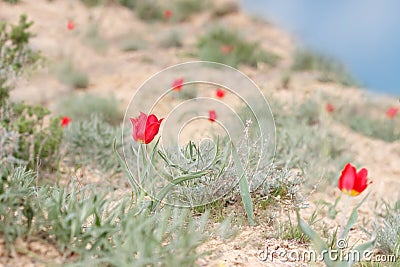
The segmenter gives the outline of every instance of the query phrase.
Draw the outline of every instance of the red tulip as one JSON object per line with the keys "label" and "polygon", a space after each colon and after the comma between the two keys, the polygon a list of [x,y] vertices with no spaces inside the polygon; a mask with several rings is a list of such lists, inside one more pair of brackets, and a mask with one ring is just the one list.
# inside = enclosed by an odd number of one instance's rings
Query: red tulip
{"label": "red tulip", "polygon": [[209,120],[213,122],[217,119],[217,115],[215,111],[216,110],[210,110],[209,113]]}
{"label": "red tulip", "polygon": [[173,84],[172,85],[172,89],[178,91],[180,91],[181,90],[183,86],[184,80],[185,79],[182,78],[174,80]]}
{"label": "red tulip", "polygon": [[69,20],[67,24],[67,29],[70,31],[74,29],[75,27],[75,25],[73,21]]}
{"label": "red tulip", "polygon": [[172,11],[170,10],[165,10],[164,13],[164,18],[167,20],[169,20],[172,15]]}
{"label": "red tulip", "polygon": [[226,54],[227,54],[231,53],[234,47],[231,45],[224,44],[220,46],[220,49],[221,53]]}
{"label": "red tulip", "polygon": [[158,133],[160,125],[163,119],[158,120],[156,116],[152,114],[148,116],[142,112],[141,111],[139,117],[135,118],[130,118],[130,120],[133,126],[133,133],[132,135],[135,141],[146,144],[150,143]]}
{"label": "red tulip", "polygon": [[225,95],[225,91],[219,88],[216,90],[216,96],[219,98],[223,98]]}
{"label": "red tulip", "polygon": [[71,118],[70,118],[66,116],[62,118],[61,121],[61,126],[63,127],[67,127],[70,122],[71,122]]}
{"label": "red tulip", "polygon": [[394,118],[398,112],[399,110],[398,108],[390,107],[386,112],[386,116],[390,119],[394,119]]}
{"label": "red tulip", "polygon": [[328,103],[326,106],[326,110],[328,113],[332,113],[335,109],[335,108],[332,104]]}
{"label": "red tulip", "polygon": [[363,192],[371,182],[371,180],[369,183],[367,177],[368,173],[367,169],[363,168],[357,172],[355,167],[348,163],[343,170],[340,178],[338,184],[339,189],[344,193],[349,195],[352,196],[356,196]]}

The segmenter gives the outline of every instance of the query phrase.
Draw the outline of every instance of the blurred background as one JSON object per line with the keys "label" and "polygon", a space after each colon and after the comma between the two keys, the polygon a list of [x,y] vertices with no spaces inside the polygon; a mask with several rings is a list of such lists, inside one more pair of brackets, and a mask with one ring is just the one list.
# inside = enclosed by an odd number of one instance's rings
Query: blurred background
{"label": "blurred background", "polygon": [[267,18],[288,31],[305,45],[323,53],[333,56],[343,62],[362,85],[373,91],[387,94],[400,95],[400,81],[399,77],[400,61],[400,54],[397,50],[400,46],[400,18],[399,14],[400,2],[395,0],[386,0],[378,1],[368,0],[364,1],[346,0],[313,1],[309,0],[296,1],[282,0],[278,1],[268,0],[263,1],[251,0],[245,0],[241,2],[247,11],[262,17]]}

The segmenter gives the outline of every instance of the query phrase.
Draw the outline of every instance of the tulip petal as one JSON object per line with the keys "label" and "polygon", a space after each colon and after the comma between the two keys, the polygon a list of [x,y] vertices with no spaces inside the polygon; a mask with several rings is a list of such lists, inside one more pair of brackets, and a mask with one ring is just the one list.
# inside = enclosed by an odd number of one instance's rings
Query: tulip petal
{"label": "tulip petal", "polygon": [[341,191],[345,193],[350,193],[354,186],[356,177],[356,168],[349,163],[348,163],[343,170],[340,178],[338,184],[338,186]]}

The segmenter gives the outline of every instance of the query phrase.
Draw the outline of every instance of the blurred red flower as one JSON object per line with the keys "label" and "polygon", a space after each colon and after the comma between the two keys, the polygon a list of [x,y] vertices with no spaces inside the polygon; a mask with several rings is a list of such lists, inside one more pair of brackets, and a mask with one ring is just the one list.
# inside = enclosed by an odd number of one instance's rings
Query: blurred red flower
{"label": "blurred red flower", "polygon": [[63,127],[67,127],[70,122],[71,122],[71,118],[67,116],[66,116],[62,118],[61,121],[61,126]]}
{"label": "blurred red flower", "polygon": [[394,107],[390,107],[386,112],[386,116],[390,119],[394,119],[394,118],[398,112],[399,110],[399,109]]}
{"label": "blurred red flower", "polygon": [[225,95],[225,91],[220,88],[219,87],[216,91],[216,96],[219,98],[223,98]]}
{"label": "blurred red flower", "polygon": [[329,102],[326,106],[326,110],[328,113],[332,113],[335,109],[335,107],[330,103]]}
{"label": "blurred red flower", "polygon": [[363,168],[358,172],[357,172],[355,167],[349,163],[348,163],[343,170],[339,180],[338,185],[339,188],[342,192],[351,196],[356,196],[363,192],[371,182],[372,181],[368,182],[368,178],[367,177],[368,173],[367,169]]}
{"label": "blurred red flower", "polygon": [[167,20],[169,20],[172,15],[172,11],[170,10],[165,10],[164,13],[164,18]]}
{"label": "blurred red flower", "polygon": [[232,52],[234,48],[232,45],[230,45],[224,44],[220,46],[220,50],[222,54],[228,54]]}
{"label": "blurred red flower", "polygon": [[158,120],[156,116],[152,114],[148,116],[142,112],[141,111],[139,117],[135,118],[130,118],[133,128],[133,133],[132,135],[135,141],[146,144],[150,143],[158,133],[160,125],[163,119]]}
{"label": "blurred red flower", "polygon": [[74,30],[75,26],[75,24],[72,20],[68,20],[67,27],[67,28],[69,31]]}
{"label": "blurred red flower", "polygon": [[174,81],[172,85],[172,89],[178,91],[180,91],[181,90],[183,86],[184,80],[183,78],[181,78],[174,80]]}
{"label": "blurred red flower", "polygon": [[210,110],[209,113],[209,120],[213,122],[217,119],[217,115],[215,110]]}

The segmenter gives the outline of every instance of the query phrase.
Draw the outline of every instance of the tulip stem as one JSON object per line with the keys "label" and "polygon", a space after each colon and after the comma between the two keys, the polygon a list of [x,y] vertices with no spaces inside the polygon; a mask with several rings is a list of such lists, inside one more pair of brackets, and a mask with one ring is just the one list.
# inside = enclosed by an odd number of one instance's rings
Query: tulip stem
{"label": "tulip stem", "polygon": [[348,212],[349,205],[350,199],[350,197],[347,193],[345,196],[345,204],[343,213],[342,218],[339,234],[339,238],[346,238],[342,236],[343,234],[344,229],[345,225],[346,216]]}

